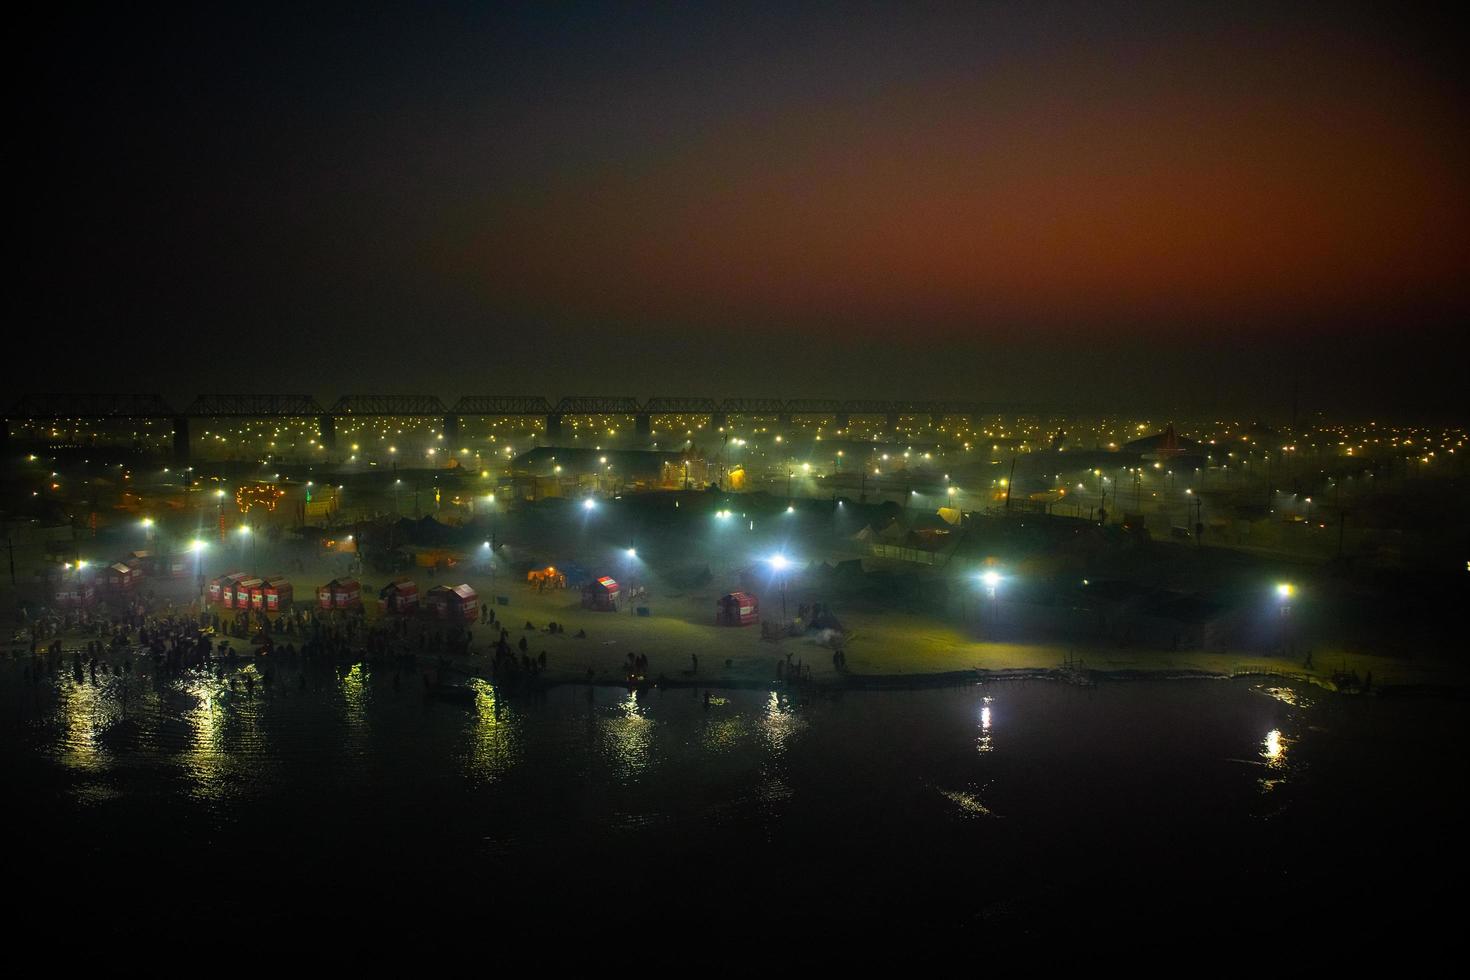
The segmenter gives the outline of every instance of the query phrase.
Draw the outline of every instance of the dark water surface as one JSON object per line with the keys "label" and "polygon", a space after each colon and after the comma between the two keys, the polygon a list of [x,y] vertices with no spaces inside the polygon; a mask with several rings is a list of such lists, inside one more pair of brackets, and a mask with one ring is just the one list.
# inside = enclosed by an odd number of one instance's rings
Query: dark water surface
{"label": "dark water surface", "polygon": [[101,678],[78,685],[66,672],[28,684],[18,663],[0,669],[12,805],[24,818],[17,885],[43,909],[104,909],[112,925],[225,917],[241,924],[312,918],[428,922],[449,918],[530,919],[552,928],[819,928],[879,921],[976,930],[1013,942],[1124,926],[1138,933],[1393,928],[1447,914],[1438,891],[1466,870],[1454,838],[1464,783],[1460,702],[1431,699],[1357,699],[1255,682],[1121,682],[1090,689],[1045,682],[809,697],[750,691],[675,690],[634,694],[615,688],[558,687],[538,697],[505,698],[481,684],[476,709],[424,700],[419,682],[357,667],[347,675],[277,666],[272,686],[234,693],[216,679]]}

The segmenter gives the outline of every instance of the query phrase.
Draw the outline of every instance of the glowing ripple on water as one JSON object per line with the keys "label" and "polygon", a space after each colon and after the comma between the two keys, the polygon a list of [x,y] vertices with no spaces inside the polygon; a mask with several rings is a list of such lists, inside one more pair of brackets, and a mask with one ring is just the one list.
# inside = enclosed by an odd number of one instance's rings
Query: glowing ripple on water
{"label": "glowing ripple on water", "polygon": [[939,793],[956,805],[964,816],[971,818],[989,817],[993,815],[991,810],[983,804],[975,794],[967,791],[947,790],[940,789]]}
{"label": "glowing ripple on water", "polygon": [[1310,707],[1314,704],[1311,699],[1291,688],[1279,687],[1267,687],[1260,689],[1260,692],[1274,699],[1290,706],[1306,708]]}
{"label": "glowing ripple on water", "polygon": [[1284,774],[1288,768],[1287,753],[1292,741],[1282,734],[1279,729],[1273,729],[1265,735],[1259,755],[1266,767],[1277,772],[1272,776],[1258,779],[1261,792],[1268,793],[1284,782]]}
{"label": "glowing ripple on water", "polygon": [[991,697],[985,696],[982,700],[982,705],[980,713],[980,732],[976,740],[976,746],[977,752],[984,754],[992,752],[994,747],[991,732],[992,722]]}
{"label": "glowing ripple on water", "polygon": [[804,732],[808,726],[807,722],[792,710],[787,702],[774,690],[768,698],[761,724],[761,728],[765,742],[771,751],[778,755],[784,752],[795,737]]}
{"label": "glowing ripple on water", "polygon": [[637,778],[651,765],[654,722],[640,703],[636,691],[630,691],[627,697],[616,706],[616,715],[601,722],[604,748],[616,771],[624,778]]}
{"label": "glowing ripple on water", "polygon": [[469,721],[466,767],[473,776],[487,782],[494,782],[515,765],[521,754],[520,722],[509,706],[498,700],[493,685],[475,677],[469,683],[476,690],[475,714]]}

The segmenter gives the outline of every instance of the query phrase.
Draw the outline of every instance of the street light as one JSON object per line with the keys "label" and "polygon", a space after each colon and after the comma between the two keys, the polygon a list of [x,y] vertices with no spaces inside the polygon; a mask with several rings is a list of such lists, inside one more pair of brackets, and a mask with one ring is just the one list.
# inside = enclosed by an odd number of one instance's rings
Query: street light
{"label": "street light", "polygon": [[205,596],[205,581],[202,569],[202,554],[205,547],[205,542],[199,538],[195,538],[190,542],[189,549],[194,555],[196,560],[196,586],[200,593],[201,603]]}
{"label": "street light", "polygon": [[772,556],[767,560],[780,579],[782,604],[782,619],[783,625],[787,620],[787,600],[786,575],[784,574],[790,563],[786,556],[780,552]]}
{"label": "street light", "polygon": [[1276,585],[1276,593],[1280,610],[1281,640],[1283,650],[1289,651],[1290,647],[1289,638],[1289,629],[1291,606],[1291,602],[1296,593],[1296,587],[1291,583],[1283,582]]}
{"label": "street light", "polygon": [[986,588],[988,598],[993,600],[996,598],[997,588],[1001,581],[1001,575],[992,569],[980,574],[979,579]]}

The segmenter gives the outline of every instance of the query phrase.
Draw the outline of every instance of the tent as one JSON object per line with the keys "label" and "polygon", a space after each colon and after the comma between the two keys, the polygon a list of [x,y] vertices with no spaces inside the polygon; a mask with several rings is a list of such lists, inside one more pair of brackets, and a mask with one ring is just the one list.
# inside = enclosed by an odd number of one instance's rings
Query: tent
{"label": "tent", "polygon": [[234,587],[237,582],[248,577],[245,573],[235,572],[212,579],[209,584],[208,591],[208,601],[212,604],[220,605],[228,609],[232,605],[234,596]]}
{"label": "tent", "polygon": [[419,607],[419,593],[415,583],[406,579],[396,579],[379,591],[379,605],[384,612],[402,614],[413,612]]}
{"label": "tent", "polygon": [[456,586],[438,586],[432,589],[426,594],[425,603],[428,609],[434,614],[435,618],[473,623],[479,616],[479,600],[475,591],[466,583]]}
{"label": "tent", "polygon": [[732,592],[724,595],[718,601],[715,621],[717,625],[732,626],[742,626],[754,624],[759,621],[757,596],[746,592]]}
{"label": "tent", "polygon": [[267,579],[261,592],[262,606],[256,606],[270,612],[279,612],[290,606],[293,600],[293,586],[284,576],[276,576]]}
{"label": "tent", "polygon": [[132,589],[140,576],[136,570],[128,565],[121,562],[117,562],[107,567],[105,574],[105,583],[108,588],[115,591],[127,591]]}
{"label": "tent", "polygon": [[252,606],[255,594],[264,586],[264,580],[256,577],[249,577],[238,581],[235,585],[232,608],[240,610],[248,610]]}
{"label": "tent", "polygon": [[319,608],[324,610],[339,609],[356,609],[361,607],[361,585],[356,579],[334,579],[317,589],[317,603]]}
{"label": "tent", "polygon": [[602,576],[586,583],[582,589],[582,608],[597,611],[616,612],[617,603],[620,593],[620,586],[613,578]]}
{"label": "tent", "polygon": [[332,608],[339,609],[360,609],[362,604],[360,583],[354,579],[336,579],[329,583],[332,589]]}
{"label": "tent", "polygon": [[78,575],[69,576],[57,585],[54,594],[55,606],[63,609],[86,608],[93,606],[96,599],[96,589],[91,579]]}

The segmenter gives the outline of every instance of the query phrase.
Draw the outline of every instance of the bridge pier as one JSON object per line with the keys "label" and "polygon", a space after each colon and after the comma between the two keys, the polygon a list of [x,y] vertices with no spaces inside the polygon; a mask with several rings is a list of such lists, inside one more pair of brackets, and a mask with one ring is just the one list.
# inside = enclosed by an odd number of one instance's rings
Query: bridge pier
{"label": "bridge pier", "polygon": [[836,415],[836,427],[840,430],[845,430],[850,427],[850,415],[845,412],[841,412]]}
{"label": "bridge pier", "polygon": [[889,413],[886,417],[886,423],[887,429],[891,432],[897,432],[899,425],[899,415],[896,413]]}
{"label": "bridge pier", "polygon": [[548,440],[556,440],[561,438],[562,432],[562,426],[563,414],[553,412],[546,415],[546,436]]}
{"label": "bridge pier", "polygon": [[778,415],[778,424],[784,429],[789,429],[792,424],[792,414],[783,412]]}
{"label": "bridge pier", "polygon": [[710,427],[717,430],[728,425],[728,415],[724,412],[715,412],[710,417]]}
{"label": "bridge pier", "polygon": [[638,436],[647,438],[651,435],[651,415],[644,413],[640,413],[635,416],[635,431]]}
{"label": "bridge pier", "polygon": [[454,451],[454,444],[458,442],[460,431],[460,418],[455,415],[446,415],[443,420],[442,430],[444,435],[447,449]]}
{"label": "bridge pier", "polygon": [[183,415],[175,415],[172,422],[173,436],[173,454],[176,462],[185,463],[190,459],[190,434],[188,417]]}
{"label": "bridge pier", "polygon": [[318,424],[319,428],[319,440],[328,452],[334,452],[336,448],[335,418],[330,415],[324,415],[319,418]]}

